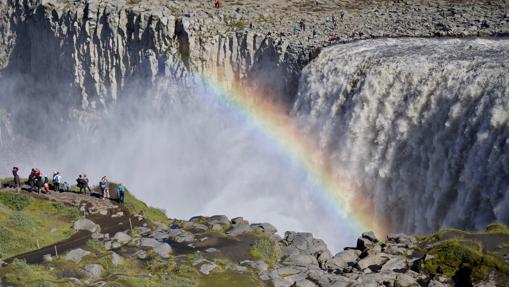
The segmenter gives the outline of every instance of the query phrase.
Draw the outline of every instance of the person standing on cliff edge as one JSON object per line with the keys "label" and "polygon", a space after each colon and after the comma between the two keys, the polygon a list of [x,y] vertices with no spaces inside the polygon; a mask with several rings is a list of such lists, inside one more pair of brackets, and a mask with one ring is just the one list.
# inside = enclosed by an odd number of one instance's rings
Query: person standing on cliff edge
{"label": "person standing on cliff edge", "polygon": [[12,172],[14,179],[14,183],[17,191],[20,191],[21,187],[20,178],[18,174],[19,168],[17,167],[13,167]]}
{"label": "person standing on cliff edge", "polygon": [[54,192],[58,192],[60,187],[61,179],[60,173],[57,171],[55,171],[53,177],[53,190]]}
{"label": "person standing on cliff edge", "polygon": [[108,181],[106,176],[103,176],[100,181],[99,186],[104,200],[105,199],[110,199],[109,186]]}
{"label": "person standing on cliff edge", "polygon": [[125,193],[126,189],[124,185],[121,184],[123,183],[120,183],[117,189],[118,190],[119,202],[119,203],[123,204],[124,203]]}

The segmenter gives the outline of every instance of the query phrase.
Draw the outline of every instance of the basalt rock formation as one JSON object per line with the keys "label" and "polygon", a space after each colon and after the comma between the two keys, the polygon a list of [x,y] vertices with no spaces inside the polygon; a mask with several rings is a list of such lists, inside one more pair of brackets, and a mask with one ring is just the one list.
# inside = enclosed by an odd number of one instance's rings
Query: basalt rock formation
{"label": "basalt rock formation", "polygon": [[[0,62],[3,77],[22,76],[21,81],[32,83],[26,94],[43,98],[59,96],[58,101],[65,107],[73,107],[75,113],[105,108],[115,101],[133,80],[153,81],[161,76],[178,82],[196,73],[212,73],[230,83],[240,81],[247,85],[253,81],[271,93],[282,97],[281,101],[292,103],[301,69],[317,54],[322,46],[332,44],[328,41],[329,35],[336,34],[341,42],[376,37],[429,36],[488,36],[505,35],[509,30],[507,19],[507,7],[504,2],[482,1],[451,3],[440,1],[399,1],[392,3],[384,1],[368,4],[350,3],[334,4],[323,1],[297,4],[287,1],[248,2],[241,4],[225,3],[223,8],[211,11],[212,7],[199,1],[74,1],[8,0],[0,3]],[[303,18],[304,29],[297,27]]]}

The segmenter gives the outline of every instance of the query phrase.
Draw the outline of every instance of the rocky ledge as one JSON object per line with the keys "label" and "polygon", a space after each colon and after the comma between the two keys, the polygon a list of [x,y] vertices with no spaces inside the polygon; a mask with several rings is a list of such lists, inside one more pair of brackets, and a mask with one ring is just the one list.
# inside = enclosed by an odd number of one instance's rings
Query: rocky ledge
{"label": "rocky ledge", "polygon": [[[270,223],[250,223],[241,217],[230,219],[223,215],[194,217],[187,220],[167,219],[161,211],[150,208],[129,194],[125,205],[75,193],[61,193],[44,195],[16,193],[4,188],[0,194],[0,211],[10,218],[1,220],[0,241],[8,245],[9,232],[29,232],[34,226],[45,232],[43,226],[31,220],[35,213],[47,210],[53,212],[64,211],[61,218],[80,217],[68,223],[74,231],[71,237],[35,250],[28,244],[24,250],[34,250],[0,261],[0,286],[57,286],[50,282],[60,282],[66,286],[298,286],[499,286],[509,280],[509,228],[499,224],[489,225],[485,232],[472,233],[453,229],[445,229],[428,236],[413,236],[394,233],[381,240],[372,232],[363,233],[354,247],[348,247],[333,256],[323,240],[315,238],[311,233],[285,232],[283,238]],[[62,203],[70,208],[64,209]]]}
{"label": "rocky ledge", "polygon": [[324,46],[361,39],[384,37],[430,37],[439,36],[456,37],[503,36],[509,33],[509,14],[506,1],[421,1],[417,0],[393,1],[322,1],[224,1],[220,9],[213,9],[213,1],[118,0],[30,0],[20,1],[9,0],[0,2],[0,73],[5,76],[22,75],[31,81],[39,82],[55,89],[28,91],[39,96],[46,94],[53,96],[65,91],[60,100],[79,110],[99,110],[111,106],[134,79],[145,79],[153,83],[159,76],[180,83],[183,79],[195,73],[212,73],[227,84],[241,82],[246,85],[255,82],[269,92],[285,98],[281,101],[291,102],[296,91],[296,85],[302,69]]}

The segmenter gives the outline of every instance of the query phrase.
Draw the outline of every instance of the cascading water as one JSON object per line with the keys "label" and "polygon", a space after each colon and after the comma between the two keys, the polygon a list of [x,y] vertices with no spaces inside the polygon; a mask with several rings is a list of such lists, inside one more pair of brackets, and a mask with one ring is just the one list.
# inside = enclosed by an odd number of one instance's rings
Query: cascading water
{"label": "cascading water", "polygon": [[307,123],[307,129],[318,136],[322,147],[328,149],[340,167],[343,175],[357,182],[371,193],[379,216],[387,217],[394,231],[427,232],[445,226],[479,229],[494,221],[509,222],[509,40],[463,39],[378,39],[339,45],[322,51],[319,57],[304,69],[292,114]]}

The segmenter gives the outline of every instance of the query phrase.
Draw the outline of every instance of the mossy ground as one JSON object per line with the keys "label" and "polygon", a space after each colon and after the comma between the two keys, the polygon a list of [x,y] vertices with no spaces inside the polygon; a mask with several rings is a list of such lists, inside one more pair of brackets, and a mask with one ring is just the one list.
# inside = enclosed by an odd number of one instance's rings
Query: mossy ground
{"label": "mossy ground", "polygon": [[[148,206],[148,205],[131,194],[127,188],[125,195],[125,206],[131,214],[143,214],[146,219],[152,224],[163,223],[167,223],[168,219],[166,215],[164,210]],[[118,198],[117,191],[119,184],[114,182],[110,182],[109,185],[110,195],[114,198]],[[4,178],[0,180],[0,187],[5,183],[13,182],[13,178]],[[75,185],[70,185],[70,192],[76,193],[80,193],[79,188]],[[93,192],[99,193],[100,191],[98,186],[90,186]],[[54,184],[51,178],[48,183],[52,186]],[[22,183],[27,181],[27,179],[21,179]]]}
{"label": "mossy ground", "polygon": [[32,250],[38,249],[38,244],[42,247],[69,237],[74,233],[71,223],[79,217],[79,211],[75,208],[66,206],[60,203],[52,202],[44,200],[35,199],[23,193],[5,192],[0,192],[0,258],[6,258]]}
{"label": "mossy ground", "polygon": [[[211,286],[266,286],[253,271],[238,272],[234,270],[232,261],[226,258],[219,257],[210,259],[216,263],[218,267],[212,271],[210,275],[204,275],[198,271],[199,267],[191,265],[200,255],[194,254],[173,256],[169,259],[163,259],[149,251],[146,260],[140,260],[127,253],[118,252],[124,257],[122,264],[116,266],[112,262],[112,253],[104,248],[103,244],[96,240],[89,240],[83,248],[89,250],[92,254],[86,257],[78,264],[65,260],[61,257],[53,257],[53,261],[40,264],[27,264],[23,261],[17,260],[6,266],[0,268],[0,278],[2,283],[11,286],[77,286],[70,278],[77,278],[83,282],[90,277],[82,270],[89,264],[100,264],[105,269],[100,279],[107,282],[105,286],[145,286],[149,287],[170,286],[188,287]],[[79,216],[79,211],[75,208],[58,203],[36,198],[27,193],[10,191],[0,193],[0,248],[3,258],[37,249],[36,239],[41,247],[67,238],[73,233],[72,224]],[[162,210],[151,208],[127,192],[125,206],[133,214],[141,213],[153,223],[168,223],[167,217]],[[259,250],[261,259],[270,258],[272,245],[262,235],[254,235],[259,241],[254,250]],[[211,232],[210,236],[224,237],[224,232]],[[117,185],[113,184],[112,189],[116,190]]]}
{"label": "mossy ground", "polygon": [[262,233],[255,233],[257,238],[254,243],[250,250],[250,255],[255,259],[259,260],[263,260],[271,266],[275,264],[279,260],[279,255],[276,248],[276,242],[271,238],[267,235]]}
{"label": "mossy ground", "polygon": [[503,256],[506,251],[507,245],[509,241],[509,230],[505,225],[499,224],[492,224],[488,226],[484,232],[468,232],[450,228],[441,230],[430,236],[420,237],[421,245],[433,258],[425,261],[424,267],[429,274],[444,274],[450,277],[458,276],[461,272],[466,272],[468,281],[473,282],[477,282],[486,278],[490,272],[494,271],[503,276],[509,278],[509,265],[504,262]]}
{"label": "mossy ground", "polygon": [[85,248],[93,253],[85,258],[77,265],[58,256],[50,262],[39,265],[28,265],[21,261],[16,261],[12,264],[0,269],[0,276],[4,283],[15,286],[76,286],[68,278],[72,277],[82,280],[88,277],[83,271],[84,267],[90,264],[100,264],[104,269],[101,280],[107,282],[105,286],[118,287],[136,287],[140,286],[147,287],[196,287],[205,286],[209,287],[220,286],[266,286],[253,271],[238,272],[231,269],[233,263],[226,259],[218,259],[214,262],[219,266],[209,275],[203,275],[198,270],[198,266],[193,266],[192,262],[201,255],[192,254],[184,256],[177,256],[166,259],[162,259],[154,253],[149,252],[145,260],[124,257],[120,265],[113,265],[111,253],[92,240],[90,240]]}

